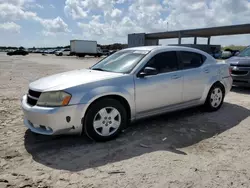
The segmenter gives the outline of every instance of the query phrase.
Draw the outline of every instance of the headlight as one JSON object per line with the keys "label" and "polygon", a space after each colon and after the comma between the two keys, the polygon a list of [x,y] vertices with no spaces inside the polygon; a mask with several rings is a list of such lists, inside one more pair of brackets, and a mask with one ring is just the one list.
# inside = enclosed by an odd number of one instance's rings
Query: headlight
{"label": "headlight", "polygon": [[69,102],[71,98],[71,96],[70,94],[63,91],[54,91],[52,92],[45,92],[41,94],[38,100],[37,105],[40,106],[46,106],[51,107],[64,106],[68,105]]}

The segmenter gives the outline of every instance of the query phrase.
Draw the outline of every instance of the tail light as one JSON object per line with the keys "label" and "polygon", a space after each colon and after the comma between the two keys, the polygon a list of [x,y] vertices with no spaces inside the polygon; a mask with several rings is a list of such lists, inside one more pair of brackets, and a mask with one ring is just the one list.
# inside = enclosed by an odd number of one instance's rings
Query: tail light
{"label": "tail light", "polygon": [[230,77],[232,73],[232,68],[230,66],[229,68],[229,73]]}

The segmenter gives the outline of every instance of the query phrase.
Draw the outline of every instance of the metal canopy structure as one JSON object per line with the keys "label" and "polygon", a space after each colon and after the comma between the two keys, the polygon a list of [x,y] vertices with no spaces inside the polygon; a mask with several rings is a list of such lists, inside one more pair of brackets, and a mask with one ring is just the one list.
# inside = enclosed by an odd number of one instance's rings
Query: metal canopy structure
{"label": "metal canopy structure", "polygon": [[242,25],[225,26],[219,27],[205,28],[197,29],[183,30],[166,32],[152,33],[147,34],[145,35],[146,39],[164,39],[177,38],[182,37],[180,38],[189,37],[208,37],[206,38],[213,36],[232,35],[243,34],[250,34],[250,24],[244,24]]}
{"label": "metal canopy structure", "polygon": [[244,34],[250,34],[250,24],[244,24],[240,25],[236,25],[217,27],[208,28],[192,29],[186,30],[170,31],[166,32],[148,33],[139,33],[129,34],[128,37],[128,45],[129,47],[151,45],[158,45],[159,43],[159,39],[165,39],[178,38],[178,44],[181,45],[181,39],[184,38],[190,37],[194,37],[194,43],[196,46],[197,42],[197,37],[204,37],[208,39],[206,44],[210,45],[210,38],[213,36],[231,35]]}

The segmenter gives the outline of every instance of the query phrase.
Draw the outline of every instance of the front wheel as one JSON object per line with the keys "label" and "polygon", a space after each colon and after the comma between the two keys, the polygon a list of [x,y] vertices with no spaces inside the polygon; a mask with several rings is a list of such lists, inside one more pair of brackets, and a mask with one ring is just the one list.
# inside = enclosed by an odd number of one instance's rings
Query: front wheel
{"label": "front wheel", "polygon": [[214,84],[210,90],[207,97],[205,104],[205,108],[209,111],[216,111],[222,106],[224,99],[225,94],[224,89],[224,87],[220,84]]}
{"label": "front wheel", "polygon": [[92,104],[87,112],[85,119],[83,123],[83,130],[86,134],[87,136],[96,141],[107,141],[112,139],[116,137],[126,125],[127,121],[127,114],[125,109],[122,104],[118,101],[113,99],[107,99],[109,98],[105,99],[102,99]]}

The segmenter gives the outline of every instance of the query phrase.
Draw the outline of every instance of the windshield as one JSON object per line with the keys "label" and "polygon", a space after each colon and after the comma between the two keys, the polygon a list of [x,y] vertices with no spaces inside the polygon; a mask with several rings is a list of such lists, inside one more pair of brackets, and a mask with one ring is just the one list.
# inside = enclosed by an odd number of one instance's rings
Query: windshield
{"label": "windshield", "polygon": [[249,47],[245,49],[240,53],[239,54],[238,56],[242,57],[246,57],[246,56],[250,57],[250,47]]}
{"label": "windshield", "polygon": [[123,73],[129,73],[139,62],[139,61],[149,53],[149,51],[138,50],[127,50],[125,51],[120,51],[113,54],[102,60],[93,66],[91,69],[96,70],[112,72]]}

